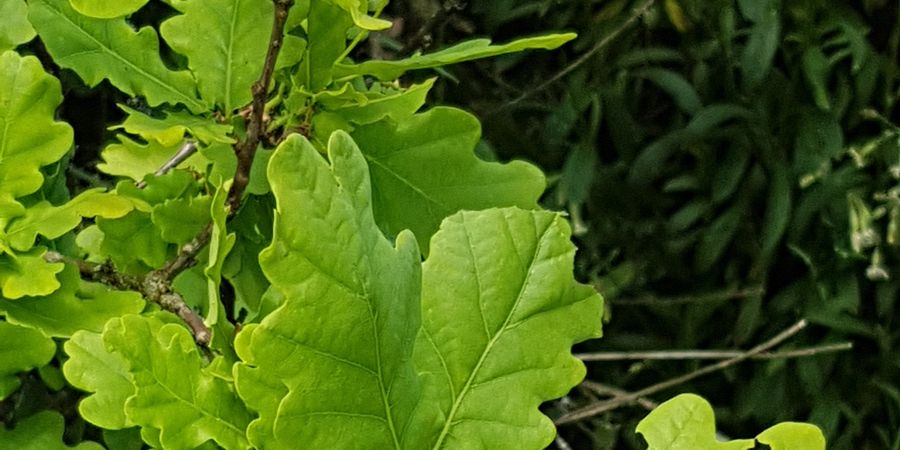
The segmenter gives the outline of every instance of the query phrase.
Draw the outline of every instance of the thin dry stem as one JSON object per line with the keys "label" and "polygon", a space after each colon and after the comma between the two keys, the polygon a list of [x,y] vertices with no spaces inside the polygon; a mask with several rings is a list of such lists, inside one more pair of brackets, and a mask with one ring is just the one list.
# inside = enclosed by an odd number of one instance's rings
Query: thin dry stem
{"label": "thin dry stem", "polygon": [[[662,351],[613,352],[598,352],[575,354],[574,356],[584,361],[615,361],[638,360],[691,360],[726,359],[738,357],[745,352],[737,350],[664,350]],[[850,350],[854,347],[850,341],[841,343],[830,344],[778,352],[768,352],[752,355],[750,359],[768,360],[775,359],[786,359],[813,356],[819,354]]]}
{"label": "thin dry stem", "polygon": [[591,404],[577,410],[564,414],[555,420],[555,424],[560,425],[579,421],[633,403],[639,399],[687,382],[699,377],[730,367],[776,346],[787,339],[795,335],[807,326],[807,320],[800,320],[792,326],[770,339],[735,357],[701,368],[697,370],[650,386],[623,396],[604,401]]}

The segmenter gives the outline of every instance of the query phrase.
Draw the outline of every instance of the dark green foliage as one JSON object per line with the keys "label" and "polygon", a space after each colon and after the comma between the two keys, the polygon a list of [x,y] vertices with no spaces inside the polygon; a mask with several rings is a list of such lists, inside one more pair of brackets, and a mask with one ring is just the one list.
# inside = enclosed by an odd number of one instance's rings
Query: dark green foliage
{"label": "dark green foliage", "polygon": [[[501,37],[551,29],[577,31],[580,37],[562,52],[502,58],[449,69],[451,76],[436,85],[443,102],[458,103],[478,112],[485,125],[485,145],[503,158],[533,159],[558,177],[544,204],[569,211],[580,240],[579,269],[611,302],[605,340],[585,345],[582,351],[750,347],[803,316],[814,324],[785,348],[853,341],[853,351],[785,361],[752,362],[676,389],[703,394],[718,407],[720,430],[740,436],[781,420],[807,419],[825,429],[831,449],[900,448],[900,334],[896,322],[900,283],[900,136],[898,107],[900,20],[897,1],[661,0],[597,54],[545,90],[534,89],[617,30],[646,1],[473,1],[466,10],[439,13],[443,19],[431,28],[435,48],[469,33]],[[579,427],[562,428],[561,435],[579,448],[629,447],[634,422],[645,412],[635,407],[604,415]],[[697,368],[699,363],[698,362],[592,363],[587,378],[633,390]],[[408,15],[406,31],[391,39],[408,40],[443,2],[411,0],[394,3],[395,13]],[[575,392],[570,399],[578,404],[588,401]],[[674,389],[658,396],[659,401],[677,393]]]}

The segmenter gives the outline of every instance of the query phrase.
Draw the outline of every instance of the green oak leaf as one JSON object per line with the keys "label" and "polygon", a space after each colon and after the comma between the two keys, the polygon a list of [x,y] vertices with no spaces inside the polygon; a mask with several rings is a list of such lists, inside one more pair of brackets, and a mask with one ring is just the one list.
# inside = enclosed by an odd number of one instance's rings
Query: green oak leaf
{"label": "green oak leaf", "polygon": [[38,191],[44,180],[39,168],[57,162],[69,151],[73,142],[73,129],[67,124],[55,121],[55,111],[62,101],[60,83],[53,77],[45,73],[39,60],[32,56],[22,57],[12,50],[0,54],[0,139],[0,203],[9,204],[16,198]]}
{"label": "green oak leaf", "polygon": [[212,104],[219,105],[227,116],[251,100],[251,86],[262,71],[273,21],[273,5],[272,1],[246,0],[174,0],[169,3],[182,13],[167,20],[160,27],[161,35],[171,47],[187,57],[189,66],[197,78],[199,91],[203,99]]}
{"label": "green oak leaf", "polygon": [[277,410],[263,408],[249,433],[254,444],[272,441],[271,432],[286,446],[300,441],[311,448],[346,448],[365,442],[373,448],[394,447],[410,416],[416,391],[405,385],[414,380],[412,354],[419,318],[420,263],[415,240],[409,232],[400,233],[394,247],[379,231],[372,216],[369,177],[360,152],[346,133],[335,133],[328,145],[331,168],[306,139],[294,134],[278,147],[269,164],[269,179],[277,201],[273,243],[260,254],[260,263],[269,280],[290,299],[257,326],[242,331],[235,348],[245,362],[235,375],[238,391],[247,402],[263,387],[277,386],[280,380],[294,390],[280,403]]}
{"label": "green oak leaf", "polygon": [[393,24],[389,21],[366,15],[368,8],[369,0],[329,0],[350,14],[354,25],[364,30],[375,31],[389,29]]}
{"label": "green oak leaf", "polygon": [[34,38],[36,33],[27,19],[27,7],[24,0],[3,0],[0,4],[0,53],[13,49],[19,45],[27,42]]}
{"label": "green oak leaf", "polygon": [[137,11],[146,4],[149,0],[69,0],[72,7],[81,14],[95,18],[110,19],[129,15]]}
{"label": "green oak leaf", "polygon": [[159,430],[159,441],[164,448],[192,449],[211,440],[225,448],[234,449],[250,447],[244,432],[252,417],[232,391],[229,383],[213,375],[203,367],[203,361],[188,330],[183,325],[171,323],[165,324],[155,317],[127,315],[110,321],[103,333],[103,340],[107,348],[124,359],[133,380],[135,392],[125,403],[125,412],[128,418],[140,426]]}
{"label": "green oak leaf", "polygon": [[375,448],[497,448],[542,447],[552,442],[555,431],[551,421],[537,410],[541,402],[563,395],[583,378],[585,368],[569,351],[574,343],[600,335],[602,300],[591,288],[572,279],[574,248],[567,223],[557,214],[512,208],[460,213],[448,218],[433,239],[433,252],[422,268],[411,233],[402,231],[391,246],[374,223],[370,182],[363,155],[344,132],[333,134],[328,146],[331,167],[304,138],[292,136],[276,150],[269,167],[269,177],[277,203],[273,242],[259,257],[263,271],[285,300],[258,324],[247,325],[235,339],[235,348],[244,362],[235,366],[235,381],[239,394],[259,415],[247,431],[252,444],[285,449],[299,441],[312,447],[346,448],[363,441]]}
{"label": "green oak leaf", "polygon": [[230,125],[218,123],[214,119],[195,115],[179,111],[166,112],[160,116],[151,116],[121,104],[117,105],[128,115],[122,124],[111,127],[110,130],[123,129],[129,133],[138,135],[149,141],[153,140],[165,147],[172,147],[179,146],[184,139],[185,133],[189,133],[193,137],[205,144],[216,142],[230,144],[236,142],[230,135],[233,129]]}
{"label": "green oak leaf", "polygon": [[415,55],[402,60],[371,60],[356,64],[337,63],[334,67],[332,75],[336,78],[371,75],[383,81],[395,80],[408,71],[413,70],[439,67],[472,60],[485,58],[532,49],[542,49],[551,50],[557,48],[576,37],[575,33],[564,33],[521,39],[502,45],[493,45],[489,39],[476,39],[460,43],[440,51],[423,55]]}
{"label": "green oak leaf", "polygon": [[773,450],[824,450],[826,447],[826,440],[821,430],[812,424],[793,422],[785,422],[774,425],[756,436],[756,440],[760,443],[768,446]]}
{"label": "green oak leaf", "polygon": [[161,267],[169,257],[169,245],[162,237],[159,230],[152,221],[150,214],[139,211],[133,211],[123,218],[112,220],[102,218],[97,220],[98,227],[104,234],[100,248],[102,253],[107,256],[120,268],[129,273],[139,273]]}
{"label": "green oak leaf", "polygon": [[406,448],[489,448],[494,449],[543,448],[551,443],[556,433],[553,423],[537,409],[542,401],[561,397],[584,378],[585,366],[569,352],[574,343],[601,336],[602,299],[591,287],[576,282],[572,275],[575,250],[568,223],[558,214],[542,211],[525,211],[515,207],[474,212],[460,212],[446,219],[432,240],[432,252],[423,265],[422,327],[416,347],[416,366],[424,381],[422,405],[404,443]]}
{"label": "green oak leaf", "polygon": [[210,222],[210,209],[212,198],[207,195],[193,197],[185,197],[168,200],[153,207],[151,215],[153,223],[159,228],[162,239],[168,242],[180,245],[190,242]]}
{"label": "green oak leaf", "polygon": [[378,223],[388,234],[395,234],[404,229],[411,229],[418,239],[421,248],[427,253],[429,240],[444,218],[460,210],[479,210],[493,207],[516,206],[526,209],[535,209],[546,184],[542,171],[527,163],[519,161],[503,164],[482,161],[474,155],[474,149],[480,138],[480,123],[472,114],[453,108],[439,107],[397,123],[385,121],[357,128],[353,134],[369,165],[372,180],[374,209]]}
{"label": "green oak leaf", "polygon": [[327,111],[340,115],[344,120],[356,124],[364,125],[374,123],[388,117],[397,122],[403,121],[420,109],[424,104],[428,94],[436,79],[432,78],[422,83],[413,85],[401,90],[379,91],[374,87],[368,91],[358,92],[350,83],[346,83],[340,91],[326,91],[320,94],[316,98],[317,103]]}
{"label": "green oak leaf", "polygon": [[0,294],[7,299],[17,299],[27,296],[41,296],[48,295],[60,288],[60,283],[55,276],[65,268],[63,263],[47,263],[43,257],[46,252],[46,247],[36,247],[27,252],[15,254],[0,254]]}
{"label": "green oak leaf", "polygon": [[125,361],[122,356],[112,353],[105,347],[100,333],[91,331],[77,331],[64,345],[64,349],[69,358],[63,365],[63,372],[67,380],[76,388],[92,393],[81,400],[78,406],[79,412],[84,419],[102,428],[117,430],[136,426],[125,414],[125,401],[136,392]]}
{"label": "green oak leaf", "polygon": [[305,86],[307,91],[314,92],[324,89],[332,80],[332,70],[337,60],[346,49],[347,31],[352,25],[352,19],[349,14],[338,6],[329,1],[311,1],[309,10],[306,31],[308,44],[306,48],[306,52],[297,74],[298,79],[294,84]]}
{"label": "green oak leaf", "polygon": [[30,249],[39,235],[51,240],[56,239],[78,226],[84,217],[95,217],[116,218],[121,217],[130,212],[134,206],[130,200],[112,193],[106,193],[101,187],[83,192],[66,203],[59,206],[53,205],[46,201],[42,201],[27,209],[23,216],[14,220],[6,229],[10,244],[13,249],[22,251]]}
{"label": "green oak leaf", "polygon": [[22,450],[103,450],[102,446],[94,442],[88,441],[82,442],[73,447],[66,445],[63,441],[63,437],[65,425],[63,416],[57,412],[48,410],[39,412],[18,422],[14,429],[0,429],[0,441],[4,448]]}
{"label": "green oak leaf", "polygon": [[[146,176],[154,173],[174,155],[178,152],[181,146],[181,140],[171,146],[162,145],[158,140],[150,138],[146,144],[140,143],[120,134],[116,137],[120,142],[108,144],[101,153],[103,161],[97,165],[97,169],[109,175],[127,177],[137,181],[141,180]],[[189,158],[179,167],[206,168],[206,159],[198,153]]]}
{"label": "green oak leaf", "polygon": [[210,239],[208,260],[204,273],[207,279],[208,297],[209,304],[204,322],[208,327],[218,323],[222,314],[221,307],[220,289],[222,277],[222,270],[225,260],[235,243],[236,233],[228,233],[226,226],[227,215],[226,202],[229,190],[221,186],[216,191],[211,204],[212,230]]}
{"label": "green oak leaf", "polygon": [[[15,374],[46,365],[54,356],[56,349],[56,345],[53,340],[37,330],[9,323],[4,321],[0,321],[0,401],[19,387],[19,379]],[[0,442],[5,442],[1,437]]]}
{"label": "green oak leaf", "polygon": [[98,19],[85,16],[72,9],[68,0],[31,0],[29,4],[29,18],[54,61],[62,67],[72,69],[90,86],[95,86],[107,78],[115,87],[132,96],[144,96],[151,107],[165,103],[183,104],[196,113],[207,111],[208,107],[205,102],[197,98],[195,81],[187,71],[173,71],[166,66],[159,55],[159,43],[157,33],[149,26],[136,31],[123,18],[111,19]]}
{"label": "green oak leaf", "polygon": [[111,318],[127,314],[140,313],[146,304],[141,295],[135,292],[113,290],[104,284],[82,281],[77,269],[73,266],[68,266],[57,276],[62,287],[47,296],[22,298],[14,301],[0,299],[0,313],[4,314],[8,322],[35,328],[52,337],[68,337],[80,330],[102,331],[104,325]]}
{"label": "green oak leaf", "polygon": [[636,432],[641,434],[649,445],[649,450],[692,450],[697,449],[744,450],[756,448],[756,441],[768,445],[774,450],[825,450],[825,438],[817,427],[807,424],[786,422],[772,427],[760,434],[754,439],[742,439],[725,442],[718,441],[715,436],[715,423],[714,412],[710,404],[701,397],[693,394],[681,394],[661,404],[643,419],[636,428]]}

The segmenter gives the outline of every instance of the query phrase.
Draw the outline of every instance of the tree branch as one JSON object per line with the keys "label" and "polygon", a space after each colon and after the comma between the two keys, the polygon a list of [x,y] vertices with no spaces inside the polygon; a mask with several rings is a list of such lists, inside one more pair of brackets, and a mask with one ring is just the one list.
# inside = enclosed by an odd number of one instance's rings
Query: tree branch
{"label": "tree branch", "polygon": [[[155,176],[161,176],[166,174],[175,168],[197,151],[197,146],[195,142],[187,141],[182,146],[175,154],[154,173]],[[136,183],[136,187],[143,190],[146,186],[146,182],[142,180]]]}
{"label": "tree branch", "polygon": [[634,392],[608,400],[591,404],[577,410],[565,414],[553,421],[557,425],[566,424],[589,418],[634,402],[639,399],[687,382],[704,375],[725,369],[766,351],[776,346],[787,339],[795,335],[807,326],[807,320],[802,320],[765,342],[735,357],[701,368],[697,370],[650,386]]}
{"label": "tree branch", "polygon": [[268,90],[282,44],[285,25],[290,8],[293,4],[293,0],[273,0],[275,5],[275,17],[265,62],[260,78],[252,85],[253,101],[246,137],[234,146],[238,162],[234,180],[229,193],[227,203],[230,207],[231,214],[236,213],[240,206],[243,194],[249,182],[249,176],[253,160],[263,132],[263,119]]}
{"label": "tree branch", "polygon": [[[688,360],[725,359],[738,357],[745,352],[737,350],[669,350],[667,351],[620,352],[598,352],[577,354],[573,355],[583,361],[614,361],[637,360]],[[854,345],[850,342],[831,344],[804,348],[780,352],[766,352],[754,355],[750,359],[766,360],[777,359],[785,359],[812,356],[826,353],[850,350]]]}

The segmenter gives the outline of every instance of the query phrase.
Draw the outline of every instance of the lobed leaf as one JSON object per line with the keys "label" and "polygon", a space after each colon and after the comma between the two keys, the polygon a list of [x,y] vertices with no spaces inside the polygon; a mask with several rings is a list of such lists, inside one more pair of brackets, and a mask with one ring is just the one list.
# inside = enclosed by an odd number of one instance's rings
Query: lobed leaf
{"label": "lobed leaf", "polygon": [[[37,330],[9,323],[4,321],[0,321],[0,399],[5,398],[19,387],[20,382],[17,376],[18,373],[45,365],[53,358],[56,350],[56,345],[53,340]],[[0,442],[4,442],[1,438]]]}
{"label": "lobed leaf", "polygon": [[41,296],[48,295],[59,289],[60,284],[55,275],[63,270],[65,264],[59,263],[49,263],[44,260],[45,247],[36,247],[27,252],[15,254],[0,254],[0,292],[3,298],[10,299],[17,299],[27,296]]}
{"label": "lobed leaf", "polygon": [[233,127],[229,125],[218,123],[214,119],[195,115],[179,111],[171,111],[162,115],[152,116],[126,106],[119,103],[119,107],[128,115],[122,124],[110,128],[111,130],[122,129],[130,133],[138,135],[149,141],[155,141],[166,147],[171,147],[181,144],[186,132],[204,144],[209,144],[215,142],[229,144],[235,143],[234,138],[228,135],[232,132]]}
{"label": "lobed leaf", "polygon": [[103,192],[102,187],[86,191],[62,205],[56,206],[46,201],[42,201],[27,209],[22,217],[16,219],[7,227],[6,231],[11,247],[17,250],[24,251],[30,249],[39,235],[51,240],[56,239],[78,226],[84,217],[94,217],[117,218],[123,216],[132,210],[134,206],[132,202],[125,198],[112,193]]}
{"label": "lobed leaf", "polygon": [[35,328],[52,337],[69,337],[79,330],[88,330],[100,333],[108,319],[126,314],[134,314],[142,311],[146,304],[141,295],[135,292],[113,290],[104,284],[82,281],[75,266],[68,266],[57,276],[62,287],[47,296],[21,298],[15,301],[7,300],[0,300],[0,313],[4,314],[8,322]]}
{"label": "lobed leaf", "polygon": [[512,208],[460,213],[448,218],[432,240],[433,252],[422,269],[413,237],[404,230],[392,246],[374,223],[370,181],[363,154],[344,132],[335,132],[328,144],[329,166],[307,140],[295,134],[278,147],[269,164],[269,178],[277,203],[273,243],[260,254],[262,269],[284,301],[258,324],[247,325],[238,335],[234,344],[242,363],[235,365],[234,376],[239,395],[260,414],[247,431],[252,445],[289,449],[298,442],[314,447],[344,448],[364,442],[374,448],[484,448],[541,447],[554,437],[553,425],[538,409],[541,402],[564,394],[584,376],[584,366],[569,353],[573,343],[600,335],[601,299],[593,290],[572,280],[574,247],[569,241],[569,226],[557,214]]}
{"label": "lobed leaf", "polygon": [[339,78],[371,75],[383,81],[395,80],[408,71],[422,69],[440,67],[452,64],[479,59],[487,58],[530,49],[542,49],[551,50],[557,48],[576,37],[575,33],[564,33],[521,39],[503,45],[493,45],[489,39],[478,39],[467,41],[437,52],[423,55],[415,55],[406,59],[393,61],[385,60],[371,60],[356,64],[338,63],[334,68],[333,74],[335,78]]}
{"label": "lobed leaf", "polygon": [[506,208],[475,212],[464,211],[447,218],[432,239],[432,250],[423,267],[422,326],[416,345],[415,363],[424,385],[415,421],[407,431],[404,448],[481,448],[500,449],[545,448],[555,437],[555,425],[539,409],[541,402],[563,396],[583,379],[586,368],[569,352],[574,343],[601,336],[602,300],[593,289],[572,279],[575,248],[570,241],[571,231],[567,222],[556,213]]}
{"label": "lobed leaf", "polygon": [[21,421],[12,429],[0,429],[0,442],[6,448],[20,450],[104,450],[98,443],[88,441],[82,442],[73,447],[67,446],[63,441],[63,437],[65,425],[63,416],[57,412],[48,410],[39,412]]}
{"label": "lobed leaf", "polygon": [[649,445],[649,450],[688,450],[701,449],[741,450],[752,449],[757,446],[757,442],[768,445],[774,450],[825,450],[825,440],[820,430],[813,425],[787,422],[776,425],[761,433],[754,439],[742,439],[725,442],[718,441],[715,436],[715,422],[713,409],[708,402],[701,397],[693,394],[681,394],[661,404],[643,419],[638,425],[636,431],[642,435]]}
{"label": "lobed leaf", "polygon": [[159,54],[159,43],[157,33],[149,26],[136,31],[122,18],[112,19],[98,19],[81,15],[70,6],[68,0],[34,0],[29,2],[29,18],[54,61],[62,67],[72,69],[90,86],[95,86],[105,79],[128,95],[145,97],[150,106],[156,106],[164,103],[185,105],[194,113],[206,112],[209,108],[205,102],[197,98],[195,81],[187,71],[171,71],[163,62]]}
{"label": "lobed leaf", "polygon": [[323,89],[331,83],[333,76],[332,72],[336,62],[346,48],[347,31],[352,25],[352,20],[349,14],[330,1],[310,1],[306,30],[308,44],[306,48],[306,52],[297,74],[298,80],[297,85],[303,85],[309,92],[315,92]]}
{"label": "lobed leaf", "polygon": [[66,378],[74,387],[92,393],[79,402],[78,409],[81,416],[86,420],[102,428],[116,430],[132,427],[136,425],[125,415],[125,401],[136,392],[125,360],[119,355],[112,353],[105,347],[100,332],[83,330],[74,333],[64,345],[64,349],[69,358],[63,365],[63,372]]}
{"label": "lobed leaf", "polygon": [[196,77],[200,94],[206,102],[220,106],[226,115],[247,104],[251,98],[251,86],[262,71],[273,20],[273,2],[266,0],[173,0],[170,4],[182,13],[167,20],[160,26],[160,33],[170,46],[187,57],[189,66]]}
{"label": "lobed leaf", "polygon": [[60,159],[72,148],[73,132],[69,125],[55,120],[55,111],[62,101],[60,85],[56,79],[45,73],[39,60],[32,56],[23,57],[12,51],[0,54],[0,130],[0,204],[13,202],[15,198],[30,194],[38,190],[44,179],[39,169]]}
{"label": "lobed leaf", "polygon": [[517,161],[505,164],[487,162],[475,157],[474,149],[480,138],[480,124],[474,116],[456,108],[437,107],[425,113],[415,115],[398,123],[385,121],[358,127],[353,133],[368,163],[373,185],[373,203],[377,222],[388,233],[392,235],[409,228],[416,236],[424,252],[428,251],[429,240],[444,218],[460,210],[477,210],[495,207],[516,206],[527,209],[538,208],[537,202],[545,187],[545,178],[538,168],[526,163]]}
{"label": "lobed leaf", "polygon": [[87,16],[104,19],[110,19],[129,15],[137,11],[146,4],[149,0],[69,0],[73,8],[78,12]]}
{"label": "lobed leaf", "polygon": [[[260,254],[260,264],[273,286],[290,299],[257,326],[244,328],[236,342],[236,351],[245,362],[237,367],[235,377],[239,394],[250,404],[261,410],[249,433],[255,445],[279,442],[286,447],[299,441],[312,448],[344,448],[364,442],[373,448],[395,447],[412,410],[415,389],[406,385],[414,379],[412,352],[418,325],[420,277],[419,257],[414,238],[407,232],[399,234],[395,248],[379,231],[372,216],[369,177],[362,155],[346,133],[336,133],[328,144],[331,168],[305,138],[294,134],[278,147],[269,164],[269,179],[277,201],[273,243]],[[262,390],[278,393],[285,385],[291,390],[279,404],[252,399]]]}
{"label": "lobed leaf", "polygon": [[125,413],[129,419],[140,426],[159,431],[159,441],[164,448],[181,449],[192,449],[210,440],[225,448],[236,449],[249,447],[244,433],[251,418],[243,404],[230,389],[227,382],[209,373],[202,365],[201,357],[188,330],[179,324],[166,324],[154,317],[128,315],[110,320],[103,333],[103,341],[109,350],[124,360],[134,383],[135,393],[125,402]]}
{"label": "lobed leaf", "polygon": [[220,296],[220,291],[222,276],[222,270],[225,260],[235,243],[236,233],[228,233],[226,226],[227,215],[226,204],[228,190],[221,186],[216,191],[211,203],[210,212],[212,219],[212,228],[209,246],[208,261],[203,273],[207,277],[208,305],[205,322],[207,326],[214,325],[221,321],[227,322],[220,317],[225,313],[221,309],[222,302]]}
{"label": "lobed leaf", "polygon": [[16,48],[19,45],[27,42],[34,38],[36,33],[27,19],[27,7],[24,0],[4,0],[0,5],[0,53]]}

